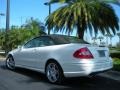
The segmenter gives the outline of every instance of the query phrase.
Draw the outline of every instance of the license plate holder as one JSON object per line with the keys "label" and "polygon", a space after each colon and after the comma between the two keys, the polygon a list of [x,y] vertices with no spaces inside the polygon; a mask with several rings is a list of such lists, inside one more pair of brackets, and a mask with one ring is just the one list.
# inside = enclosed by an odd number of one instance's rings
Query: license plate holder
{"label": "license plate holder", "polygon": [[98,50],[99,57],[105,57],[105,50]]}

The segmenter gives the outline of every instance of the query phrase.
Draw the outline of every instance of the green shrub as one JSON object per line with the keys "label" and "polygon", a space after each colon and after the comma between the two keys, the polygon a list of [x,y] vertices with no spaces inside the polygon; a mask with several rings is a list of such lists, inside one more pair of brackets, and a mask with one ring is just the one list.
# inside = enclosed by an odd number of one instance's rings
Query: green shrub
{"label": "green shrub", "polygon": [[[24,23],[21,27],[15,26],[11,26],[11,27],[8,33],[5,32],[5,29],[1,30],[0,33],[0,49],[5,50],[7,47],[8,51],[9,51],[15,48],[17,48],[17,46],[22,44],[26,41],[34,37],[41,35],[46,34],[45,32],[45,28],[42,23],[35,19],[35,20],[33,19],[28,20],[25,24]],[[4,37],[7,36],[6,38]]]}
{"label": "green shrub", "polygon": [[109,55],[113,58],[119,58],[120,60],[120,53],[116,52],[118,53],[112,53]]}
{"label": "green shrub", "polygon": [[6,55],[4,53],[0,53],[0,58],[4,58]]}
{"label": "green shrub", "polygon": [[114,65],[113,70],[120,71],[120,59],[118,58],[113,58],[113,63]]}

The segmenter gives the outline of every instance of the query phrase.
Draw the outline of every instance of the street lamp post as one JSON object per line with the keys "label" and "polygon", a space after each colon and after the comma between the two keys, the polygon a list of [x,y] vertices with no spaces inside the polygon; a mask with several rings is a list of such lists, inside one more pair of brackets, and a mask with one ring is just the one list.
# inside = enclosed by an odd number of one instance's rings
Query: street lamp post
{"label": "street lamp post", "polygon": [[7,4],[6,13],[6,32],[10,31],[9,30],[9,26],[10,14],[10,0],[7,0]]}
{"label": "street lamp post", "polygon": [[7,0],[6,15],[6,29],[5,42],[5,53],[7,54],[9,51],[9,45],[7,45],[7,41],[9,41],[8,38],[9,40],[8,35],[9,28],[10,20],[10,0]]}
{"label": "street lamp post", "polygon": [[[51,13],[51,3],[47,2],[43,4],[49,6],[49,16]],[[50,35],[50,30],[48,25],[48,35]]]}

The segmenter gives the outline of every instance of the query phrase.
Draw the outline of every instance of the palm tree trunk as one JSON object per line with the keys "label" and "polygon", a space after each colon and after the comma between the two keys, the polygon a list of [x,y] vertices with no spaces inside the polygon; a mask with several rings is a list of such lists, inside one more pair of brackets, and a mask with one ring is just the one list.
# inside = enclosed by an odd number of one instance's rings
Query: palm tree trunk
{"label": "palm tree trunk", "polygon": [[77,28],[78,38],[83,40],[84,38],[84,30],[78,26]]}
{"label": "palm tree trunk", "polygon": [[78,18],[77,30],[78,38],[83,40],[84,38],[84,29],[85,29],[84,25],[84,21],[82,19],[82,23],[80,23],[80,18]]}

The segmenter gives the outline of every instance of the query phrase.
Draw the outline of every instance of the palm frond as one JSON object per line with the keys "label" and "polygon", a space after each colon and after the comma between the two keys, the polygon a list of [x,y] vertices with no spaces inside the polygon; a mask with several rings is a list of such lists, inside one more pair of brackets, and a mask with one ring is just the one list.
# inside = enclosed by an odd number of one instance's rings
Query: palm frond
{"label": "palm frond", "polygon": [[[111,33],[116,34],[116,30],[119,30],[119,26],[118,24],[119,20],[115,13],[113,8],[108,4],[103,2],[99,2],[98,0],[56,0],[62,2],[75,2],[73,3],[69,3],[63,6],[55,11],[49,16],[48,16],[46,20],[46,24],[47,28],[52,29],[56,32],[61,32],[72,33],[75,28],[77,28],[78,36],[81,38],[83,38],[83,35],[85,31],[87,31],[88,28],[91,36],[94,31],[95,33],[95,37],[98,33],[99,30],[102,34],[109,33]],[[50,0],[53,1],[57,1],[55,0]]]}

